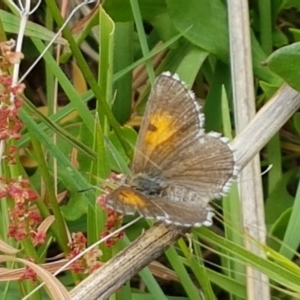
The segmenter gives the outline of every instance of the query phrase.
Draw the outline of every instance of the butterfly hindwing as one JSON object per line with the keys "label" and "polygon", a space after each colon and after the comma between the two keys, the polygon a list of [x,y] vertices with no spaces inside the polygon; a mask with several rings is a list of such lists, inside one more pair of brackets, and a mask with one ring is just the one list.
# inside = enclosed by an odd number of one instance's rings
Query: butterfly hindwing
{"label": "butterfly hindwing", "polygon": [[215,133],[201,135],[198,139],[187,145],[181,151],[177,151],[172,159],[174,159],[166,168],[162,169],[160,174],[167,186],[179,186],[197,193],[201,197],[202,201],[208,202],[213,199],[221,196],[227,193],[231,182],[236,178],[238,169],[236,168],[233,154],[227,143],[227,139],[221,137]]}
{"label": "butterfly hindwing", "polygon": [[125,214],[132,215],[136,213],[140,213],[139,214],[149,218],[152,216],[153,219],[157,216],[161,216],[165,214],[160,208],[149,201],[148,197],[137,191],[129,187],[124,186],[120,186],[107,196],[107,205],[117,211]]}
{"label": "butterfly hindwing", "polygon": [[125,214],[132,215],[136,213],[146,218],[159,220],[169,224],[171,223],[177,225],[195,227],[203,225],[207,226],[211,225],[213,213],[211,209],[206,205],[205,206],[198,203],[190,203],[187,207],[184,202],[171,201],[167,198],[163,197],[145,197],[143,194],[128,187],[122,186],[111,193],[107,199],[107,205],[117,211]]}

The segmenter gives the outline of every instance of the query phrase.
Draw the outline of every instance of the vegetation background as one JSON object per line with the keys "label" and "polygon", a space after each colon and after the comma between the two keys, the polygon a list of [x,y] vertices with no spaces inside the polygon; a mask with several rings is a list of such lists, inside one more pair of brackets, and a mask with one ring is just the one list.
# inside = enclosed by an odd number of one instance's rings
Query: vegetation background
{"label": "vegetation background", "polygon": [[[102,208],[103,193],[114,185],[106,184],[106,190],[89,188],[93,186],[101,187],[100,179],[117,179],[111,172],[127,174],[144,108],[154,77],[165,70],[177,73],[196,94],[204,108],[206,119],[206,129],[221,132],[230,138],[235,135],[233,95],[230,63],[238,53],[230,53],[229,46],[228,7],[226,1],[216,0],[106,0],[100,5],[91,1],[59,1],[59,7],[54,0],[25,2],[22,10],[19,3],[4,0],[0,5],[0,43],[13,38],[21,42],[17,45],[23,54],[20,71],[12,71],[18,64],[9,53],[2,53],[0,65],[1,103],[0,114],[1,154],[0,249],[0,299],[21,298],[38,286],[37,277],[49,287],[32,294],[29,299],[66,298],[65,289],[69,290],[136,238],[151,223],[142,220],[127,228],[124,236],[120,233],[74,263],[55,280],[51,274],[58,270],[66,261],[132,219],[118,216]],[[299,152],[300,114],[296,113],[261,152],[260,161],[263,170],[272,165],[272,169],[262,176],[265,221],[267,236],[266,244],[256,243],[265,256],[261,257],[245,249],[243,239],[246,233],[241,220],[237,189],[233,188],[229,196],[213,204],[216,211],[215,225],[211,228],[194,229],[189,238],[183,237],[161,257],[135,276],[112,297],[119,299],[251,299],[247,286],[251,277],[246,271],[246,266],[251,266],[267,275],[271,282],[266,282],[272,299],[300,299],[300,274],[299,263],[300,219],[298,215],[300,197],[299,188]],[[295,0],[276,0],[272,1],[249,1],[249,12],[252,60],[256,106],[258,111],[285,82],[299,92],[300,34],[300,2]],[[24,94],[22,84],[16,92],[9,87],[16,73],[25,85]],[[15,94],[19,102],[11,103],[10,94]],[[61,35],[54,36],[64,25],[67,18],[66,26]],[[41,53],[43,58],[34,65]],[[43,52],[48,43],[50,48]]]}

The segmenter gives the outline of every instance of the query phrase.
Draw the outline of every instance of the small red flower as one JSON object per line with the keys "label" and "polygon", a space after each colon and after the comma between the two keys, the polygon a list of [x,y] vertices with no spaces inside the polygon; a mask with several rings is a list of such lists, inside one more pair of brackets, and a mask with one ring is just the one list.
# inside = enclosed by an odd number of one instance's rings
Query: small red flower
{"label": "small red flower", "polygon": [[30,211],[28,214],[28,219],[29,225],[33,226],[33,225],[41,223],[43,219],[42,218],[42,217],[38,212],[34,211]]}
{"label": "small red flower", "polygon": [[23,223],[25,222],[16,224],[10,223],[8,231],[8,236],[13,238],[17,241],[20,241],[26,238],[27,234],[25,228],[25,224]]}
{"label": "small red flower", "polygon": [[[20,280],[31,280],[32,282],[36,282],[37,280],[37,275],[35,271],[31,268],[27,266],[26,265],[25,270],[23,274],[20,278]],[[34,262],[33,259],[28,259],[29,261]]]}
{"label": "small red flower", "polygon": [[85,269],[86,269],[84,264],[82,260],[81,259],[77,259],[74,263],[73,262],[70,268],[73,272],[77,274],[81,274],[84,273]]}
{"label": "small red flower", "polygon": [[34,244],[44,244],[46,239],[46,233],[41,231],[32,231],[31,234],[31,239]]}

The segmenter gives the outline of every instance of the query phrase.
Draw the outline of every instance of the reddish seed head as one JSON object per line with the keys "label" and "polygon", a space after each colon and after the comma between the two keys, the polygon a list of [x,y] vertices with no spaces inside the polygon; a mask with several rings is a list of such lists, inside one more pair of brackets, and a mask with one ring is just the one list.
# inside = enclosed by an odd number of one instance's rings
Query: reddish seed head
{"label": "reddish seed head", "polygon": [[31,234],[31,239],[34,244],[44,244],[46,239],[46,234],[45,232],[37,231],[36,232],[32,231]]}

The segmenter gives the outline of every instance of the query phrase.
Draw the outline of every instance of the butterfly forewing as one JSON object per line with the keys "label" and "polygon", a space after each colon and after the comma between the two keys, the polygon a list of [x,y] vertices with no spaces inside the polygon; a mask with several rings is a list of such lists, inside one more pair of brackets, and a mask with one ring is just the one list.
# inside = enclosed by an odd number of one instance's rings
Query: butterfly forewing
{"label": "butterfly forewing", "polygon": [[180,81],[178,77],[170,76],[170,74],[163,73],[156,81],[151,92],[146,108],[142,125],[141,126],[132,165],[132,172],[136,174],[141,172],[146,173],[152,173],[158,169],[162,169],[172,161],[174,154],[179,146],[192,141],[202,132],[201,126],[204,119],[203,115],[199,115],[200,106],[195,102],[193,93],[186,88]]}

